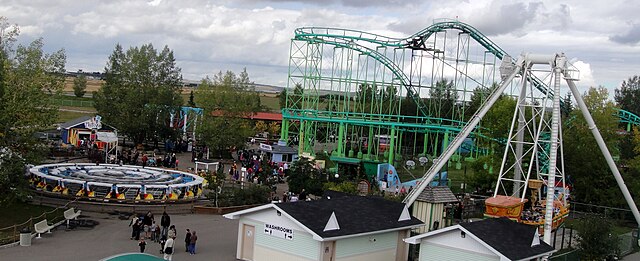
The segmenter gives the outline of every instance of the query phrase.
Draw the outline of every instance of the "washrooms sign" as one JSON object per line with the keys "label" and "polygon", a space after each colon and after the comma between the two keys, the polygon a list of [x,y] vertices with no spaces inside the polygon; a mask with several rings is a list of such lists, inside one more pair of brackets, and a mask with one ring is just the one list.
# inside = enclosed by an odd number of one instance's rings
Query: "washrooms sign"
{"label": "washrooms sign", "polygon": [[294,233],[292,229],[284,227],[277,225],[265,223],[264,226],[264,233],[268,235],[289,240],[293,240]]}

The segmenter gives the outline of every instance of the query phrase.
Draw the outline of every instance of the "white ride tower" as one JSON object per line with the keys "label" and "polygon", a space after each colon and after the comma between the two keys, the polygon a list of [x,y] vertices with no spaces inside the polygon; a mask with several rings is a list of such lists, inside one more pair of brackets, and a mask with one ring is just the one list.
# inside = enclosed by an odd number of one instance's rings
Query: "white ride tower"
{"label": "white ride tower", "polygon": [[[638,224],[640,224],[640,214],[601,136],[574,82],[577,70],[570,68],[564,54],[544,55],[523,54],[514,62],[511,57],[505,56],[500,67],[502,82],[491,94],[483,106],[479,108],[469,121],[424,175],[419,185],[406,196],[403,202],[410,206],[434,177],[444,166],[470,133],[474,130],[482,118],[495,103],[506,88],[511,85],[515,78],[520,78],[520,93],[506,147],[494,196],[504,195],[524,201],[527,189],[531,180],[541,180],[548,187],[544,199],[554,199],[545,201],[544,241],[550,244],[555,201],[566,204],[566,200],[557,193],[555,187],[557,181],[564,185],[564,169],[562,157],[562,133],[560,117],[560,82],[564,78],[603,154]],[[539,76],[546,74],[544,78],[549,81],[546,93],[542,93],[528,83],[533,73]],[[546,68],[537,68],[546,64]]]}
{"label": "white ride tower", "polygon": [[[552,225],[558,225],[564,219],[553,215],[566,215],[567,207],[563,158],[560,101],[560,87],[562,78],[573,81],[577,80],[577,70],[569,68],[565,55],[536,55],[526,54],[521,72],[520,91],[511,125],[493,198],[488,199],[486,205],[493,200],[511,199],[522,204],[527,200],[527,188],[533,187],[530,198],[532,203],[539,199],[545,198],[544,233],[545,242],[549,242],[551,234]],[[547,81],[546,92],[541,92],[526,80],[532,78],[534,73],[540,78]],[[544,194],[539,190],[544,183],[548,191]],[[560,190],[556,192],[556,184],[563,186]],[[516,213],[518,221],[522,209]],[[502,195],[507,197],[497,198]]]}

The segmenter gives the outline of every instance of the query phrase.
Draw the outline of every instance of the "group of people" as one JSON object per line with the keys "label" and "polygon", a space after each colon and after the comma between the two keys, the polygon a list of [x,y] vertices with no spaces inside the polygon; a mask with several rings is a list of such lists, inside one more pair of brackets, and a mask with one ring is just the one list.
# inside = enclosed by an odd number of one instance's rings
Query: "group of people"
{"label": "group of people", "polygon": [[[160,226],[156,226],[153,214],[149,211],[146,215],[140,216],[134,214],[129,225],[132,229],[131,240],[137,240],[141,253],[144,253],[147,243],[144,239],[149,239],[160,244],[160,252],[163,256],[164,260],[172,260],[172,257],[175,252],[175,244],[177,236],[176,226],[171,224],[171,217],[165,212],[163,212],[160,222]],[[185,251],[193,255],[195,254],[196,244],[198,238],[195,230],[186,229],[185,240]]]}
{"label": "group of people", "polygon": [[[264,158],[264,156],[260,151],[252,150],[239,150],[235,152],[241,166],[237,166],[235,160],[229,171],[229,175],[234,180],[241,180],[239,168],[246,167],[246,172],[244,180],[260,184],[268,183],[283,182],[289,171],[289,165],[285,162],[277,163]],[[264,170],[268,168],[272,170],[270,173],[264,173]]]}
{"label": "group of people", "polygon": [[118,156],[117,162],[109,162],[111,163],[127,165],[157,166],[169,168],[177,168],[179,163],[175,153],[170,153],[166,154],[164,158],[153,153],[153,155],[147,155],[146,153],[138,151],[135,149],[131,150],[125,150],[120,154]]}
{"label": "group of people", "polygon": [[305,201],[308,199],[307,196],[306,190],[305,189],[301,189],[303,190],[298,194],[290,192],[285,192],[283,193],[281,202],[288,202]]}

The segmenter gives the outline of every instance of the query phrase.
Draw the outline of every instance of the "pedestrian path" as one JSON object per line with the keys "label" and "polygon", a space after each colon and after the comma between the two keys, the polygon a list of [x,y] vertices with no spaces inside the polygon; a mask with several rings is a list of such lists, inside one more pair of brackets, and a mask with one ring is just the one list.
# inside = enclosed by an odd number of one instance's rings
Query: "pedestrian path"
{"label": "pedestrian path", "polygon": [[[77,229],[66,231],[63,226],[53,230],[51,234],[43,234],[42,239],[34,239],[30,247],[13,247],[0,249],[0,260],[24,261],[73,260],[108,260],[124,253],[139,253],[138,241],[130,240],[131,230],[129,226],[129,220],[120,220],[117,215],[112,215],[97,213],[86,213],[82,214],[101,223],[92,229]],[[177,239],[173,260],[187,260],[194,261],[205,260],[228,261],[235,260],[237,237],[238,221],[226,219],[218,215],[189,214],[187,215],[171,215],[171,220],[177,229]],[[199,238],[196,248],[196,254],[191,256],[185,251],[184,238],[186,228],[196,230]],[[160,244],[148,241],[145,253],[160,258]],[[133,260],[153,260],[155,259],[116,259],[112,261]],[[133,254],[132,258],[136,258],[140,256]],[[128,258],[125,254],[122,258]]]}

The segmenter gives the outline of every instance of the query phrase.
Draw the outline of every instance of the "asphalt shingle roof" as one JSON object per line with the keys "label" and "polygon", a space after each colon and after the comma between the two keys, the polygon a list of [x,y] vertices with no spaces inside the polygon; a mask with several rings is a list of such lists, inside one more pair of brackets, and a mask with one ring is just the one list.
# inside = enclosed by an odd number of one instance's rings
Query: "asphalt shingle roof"
{"label": "asphalt shingle roof", "polygon": [[86,121],[92,118],[94,116],[81,116],[81,117],[74,119],[64,123],[60,124],[60,128],[64,129],[68,129]]}
{"label": "asphalt shingle roof", "polygon": [[532,247],[533,238],[537,231],[537,227],[519,223],[505,218],[492,218],[475,222],[459,224],[463,227],[502,254],[512,260],[518,260],[528,258],[553,251],[555,249],[540,239],[540,244]]}
{"label": "asphalt shingle roof", "polygon": [[[379,197],[350,196],[331,194],[330,199],[325,198],[318,200],[281,203],[276,203],[277,208],[278,207],[308,228],[318,235],[323,238],[327,238],[365,233],[404,227],[423,224],[424,223],[414,217],[408,220],[402,221],[398,221],[401,215],[405,205],[403,203],[390,201]],[[334,211],[340,228],[336,230],[323,231],[329,219]]]}
{"label": "asphalt shingle roof", "polygon": [[417,198],[417,200],[426,202],[431,203],[444,203],[457,202],[458,200],[451,190],[447,186],[443,186],[431,187],[429,186],[424,189]]}

